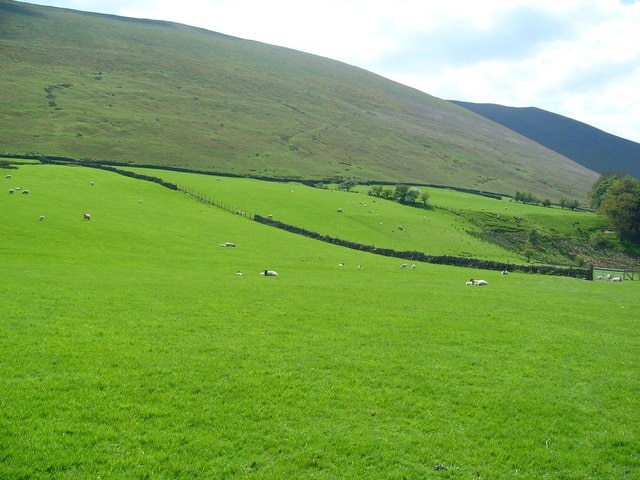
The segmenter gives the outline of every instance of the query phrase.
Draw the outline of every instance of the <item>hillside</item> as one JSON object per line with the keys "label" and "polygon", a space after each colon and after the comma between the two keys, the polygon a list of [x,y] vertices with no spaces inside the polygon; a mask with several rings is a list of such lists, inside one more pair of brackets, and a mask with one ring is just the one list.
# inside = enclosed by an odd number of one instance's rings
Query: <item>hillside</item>
{"label": "hillside", "polygon": [[562,197],[586,200],[586,193],[598,176],[592,171],[524,137],[453,104],[345,64],[320,57],[172,23],[109,16],[0,0],[0,87],[3,93],[3,108],[0,114],[0,150],[6,153],[33,153],[138,164],[167,165],[222,173],[300,179],[352,178],[361,181],[399,182],[450,185],[510,194],[519,189],[556,202]]}
{"label": "hillside", "polygon": [[475,103],[452,100],[453,103],[481,115],[565,156],[593,171],[603,174],[614,172],[624,172],[640,179],[640,144],[605,132],[589,125],[555,113],[532,107],[518,108],[492,104]]}

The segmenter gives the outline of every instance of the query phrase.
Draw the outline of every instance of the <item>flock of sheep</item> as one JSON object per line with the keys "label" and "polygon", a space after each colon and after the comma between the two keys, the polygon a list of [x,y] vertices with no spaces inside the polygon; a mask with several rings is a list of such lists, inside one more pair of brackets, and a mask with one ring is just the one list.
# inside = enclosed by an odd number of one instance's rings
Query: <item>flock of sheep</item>
{"label": "flock of sheep", "polygon": [[[13,194],[16,192],[21,191],[23,195],[24,194],[29,194],[29,190],[27,189],[23,189],[19,186],[14,187],[9,189],[9,194]],[[86,222],[87,221],[91,220],[91,216],[88,212],[83,214],[83,218]],[[45,215],[40,215],[38,219],[40,221],[45,221],[46,219]],[[5,176],[5,179],[11,179],[12,175],[9,174]],[[92,186],[96,183],[93,181],[90,182]]]}
{"label": "flock of sheep", "polygon": [[[486,280],[472,278],[464,284],[470,286],[485,286],[489,284]],[[609,273],[605,278],[602,274],[597,277],[598,280],[606,280],[614,282],[621,282],[622,278]],[[266,269],[260,272],[260,274],[266,277],[278,277],[278,271]],[[20,191],[24,194],[29,194],[29,190],[17,186],[9,189],[9,194],[13,194]],[[231,242],[222,242],[219,247],[236,247],[235,243]],[[83,213],[83,220],[87,221],[91,220],[91,213]],[[409,265],[406,263],[402,263],[399,269],[408,269]],[[38,220],[41,221],[45,221],[45,216],[41,215]],[[504,276],[509,273],[506,269],[501,272]],[[412,263],[411,267],[412,271],[416,269],[416,265]],[[4,179],[11,179],[12,175],[6,175]],[[338,267],[344,267],[345,263],[339,263]],[[340,208],[336,211],[342,213],[344,209]],[[397,230],[403,230],[403,227],[399,225]],[[243,274],[239,271],[235,273],[239,276]],[[92,187],[96,183],[92,181],[90,183]],[[362,269],[363,265],[358,265],[358,269]],[[271,214],[268,218],[272,218]]]}
{"label": "flock of sheep", "polygon": [[[621,282],[623,277],[615,276],[611,273],[607,275],[606,276],[606,280],[614,282]],[[600,275],[596,278],[599,280],[604,280],[605,278],[603,275]]]}

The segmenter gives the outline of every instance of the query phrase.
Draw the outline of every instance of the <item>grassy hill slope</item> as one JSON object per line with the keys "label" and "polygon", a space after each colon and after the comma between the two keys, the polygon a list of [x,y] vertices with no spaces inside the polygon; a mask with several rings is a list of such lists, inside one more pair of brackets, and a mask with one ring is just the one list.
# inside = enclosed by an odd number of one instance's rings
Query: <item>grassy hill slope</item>
{"label": "grassy hill slope", "polygon": [[557,202],[562,197],[584,199],[596,177],[595,173],[513,132],[457,106],[352,66],[312,55],[170,23],[128,19],[0,0],[0,85],[4,104],[0,116],[0,148],[6,153],[37,153],[145,164],[181,166],[192,169],[249,175],[322,179],[337,176],[365,180],[453,185],[511,194],[520,189]]}
{"label": "grassy hill slope", "polygon": [[564,210],[516,203],[505,197],[501,200],[439,188],[420,188],[429,194],[430,209],[416,208],[367,195],[368,187],[361,187],[353,192],[317,189],[298,183],[265,182],[252,179],[239,179],[139,168],[127,168],[135,172],[160,178],[178,185],[183,189],[231,210],[256,214],[325,235],[362,244],[399,251],[415,251],[433,255],[447,255],[508,263],[527,264],[530,260],[547,264],[570,265],[586,264],[627,266],[637,268],[638,261],[620,254],[614,247],[624,250],[609,234],[610,248],[594,248],[593,238],[598,238],[607,227],[607,217],[586,212]]}
{"label": "grassy hill slope", "polygon": [[567,157],[591,170],[604,174],[615,172],[624,172],[640,179],[640,144],[613,135],[578,121],[534,107],[519,108],[490,104],[455,101],[451,102],[471,110]]}

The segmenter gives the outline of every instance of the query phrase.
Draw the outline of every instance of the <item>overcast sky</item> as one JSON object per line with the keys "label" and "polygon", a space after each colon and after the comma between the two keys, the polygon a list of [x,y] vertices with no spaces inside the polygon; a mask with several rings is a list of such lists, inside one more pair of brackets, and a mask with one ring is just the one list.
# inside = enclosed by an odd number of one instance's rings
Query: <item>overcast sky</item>
{"label": "overcast sky", "polygon": [[640,142],[640,0],[325,0],[321,2],[297,0],[31,0],[32,3],[133,17],[166,20],[191,25],[234,36],[286,47],[338,60],[360,67],[441,98],[519,107],[534,106],[578,120],[627,139]]}

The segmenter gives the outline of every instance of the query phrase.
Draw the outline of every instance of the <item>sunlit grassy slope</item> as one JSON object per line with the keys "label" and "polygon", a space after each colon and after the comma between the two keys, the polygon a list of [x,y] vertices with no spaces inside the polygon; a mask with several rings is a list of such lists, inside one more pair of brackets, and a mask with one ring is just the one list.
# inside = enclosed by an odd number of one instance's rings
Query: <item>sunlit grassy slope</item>
{"label": "sunlit grassy slope", "polygon": [[[407,207],[396,202],[368,196],[368,187],[361,186],[352,192],[318,189],[294,182],[282,183],[149,169],[127,168],[135,172],[158,177],[179,185],[181,189],[194,193],[231,210],[269,216],[276,220],[329,236],[369,245],[403,251],[417,251],[435,255],[449,255],[485,259],[508,263],[528,263],[526,238],[531,230],[576,239],[607,228],[606,218],[586,212],[519,204],[506,197],[501,200],[446,189],[421,187],[429,196],[429,208]],[[508,250],[488,241],[487,236],[480,233],[486,230],[520,231],[525,238],[522,244]],[[573,264],[576,260],[567,256],[556,259],[562,264]]]}
{"label": "sunlit grassy slope", "polygon": [[[0,195],[0,432],[0,478],[64,479],[69,478],[307,479],[360,478],[635,479],[640,468],[637,414],[640,404],[637,282],[586,282],[576,279],[419,264],[415,270],[399,270],[397,259],[341,248],[268,227],[200,202],[189,195],[105,171],[76,167],[25,165],[10,171]],[[276,214],[294,218],[292,204],[300,197],[322,201],[295,183],[286,192],[266,189],[262,196]],[[325,191],[327,209],[362,207],[344,202],[359,195]],[[237,184],[238,203],[254,203],[248,192],[260,190],[255,184]],[[487,287],[464,286],[471,276],[488,280]],[[258,275],[265,267],[279,271],[278,278]],[[29,190],[29,194],[8,194],[8,186]],[[219,247],[224,241],[236,242],[236,247]],[[275,196],[287,199],[276,209]]]}
{"label": "sunlit grassy slope", "polygon": [[517,191],[528,191],[557,203],[564,197],[586,202],[586,193],[596,179],[595,173],[463,108],[348,65],[320,57],[175,24],[106,16],[0,0],[0,87],[3,103],[0,113],[0,150],[9,153],[35,153],[143,164],[180,166],[200,170],[297,179],[353,178],[359,180],[436,184],[469,187],[512,195]]}

